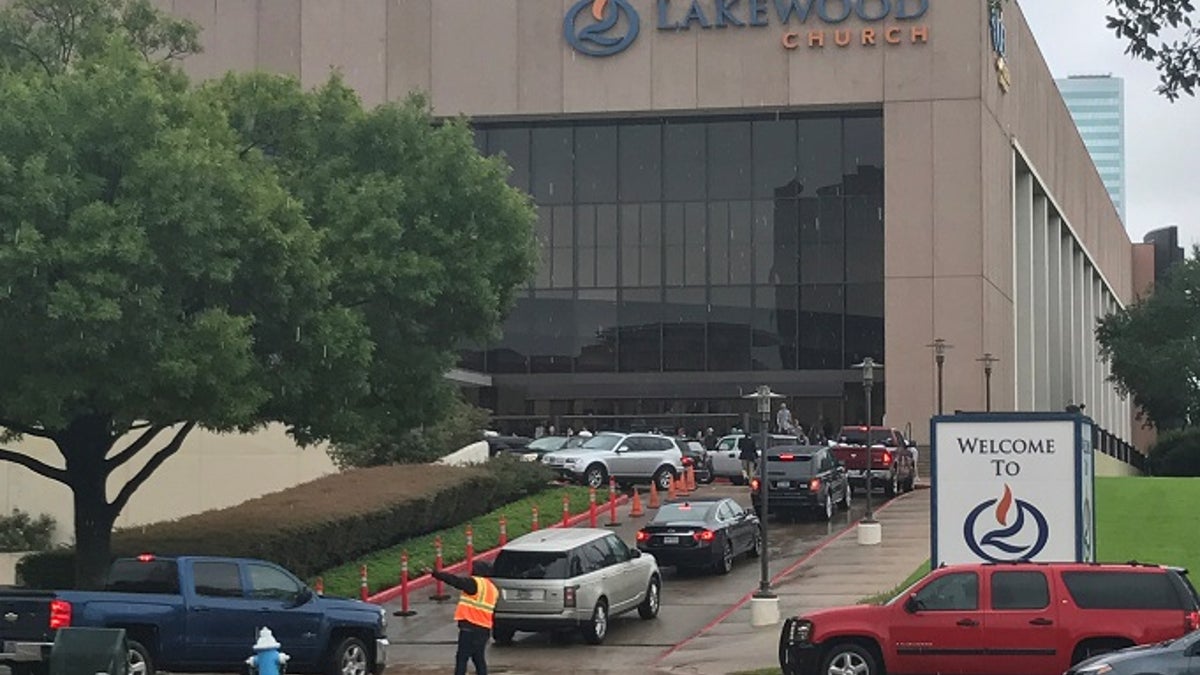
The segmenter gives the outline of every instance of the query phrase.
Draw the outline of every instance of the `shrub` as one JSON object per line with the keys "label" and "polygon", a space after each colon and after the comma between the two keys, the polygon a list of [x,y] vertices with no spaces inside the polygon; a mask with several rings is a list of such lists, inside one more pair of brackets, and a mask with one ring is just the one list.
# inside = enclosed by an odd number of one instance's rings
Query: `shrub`
{"label": "shrub", "polygon": [[[346,471],[231,507],[113,533],[113,556],[129,556],[144,552],[260,558],[276,562],[304,578],[409,538],[458,524],[544,488],[546,475],[542,466],[502,458],[482,466],[466,468],[431,465],[398,465]],[[73,588],[73,551],[66,549],[27,556],[17,566],[25,585],[35,588]]]}
{"label": "shrub", "polygon": [[50,548],[56,523],[54,518],[44,513],[35,519],[25,512],[18,509],[14,509],[11,516],[0,517],[0,552],[43,551]]}
{"label": "shrub", "polygon": [[1150,464],[1152,473],[1159,476],[1200,477],[1200,426],[1178,430],[1168,431],[1159,436],[1157,443],[1150,450]]}

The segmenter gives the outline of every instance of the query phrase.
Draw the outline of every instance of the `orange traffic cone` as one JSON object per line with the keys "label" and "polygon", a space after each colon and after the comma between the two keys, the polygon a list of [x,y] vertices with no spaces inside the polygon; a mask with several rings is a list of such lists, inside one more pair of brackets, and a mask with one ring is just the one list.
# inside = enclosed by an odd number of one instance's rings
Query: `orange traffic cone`
{"label": "orange traffic cone", "polygon": [[630,517],[640,517],[645,514],[637,487],[635,486],[633,489],[632,504],[630,513]]}
{"label": "orange traffic cone", "polygon": [[686,477],[686,469],[681,475],[677,477],[677,493],[682,496],[687,496],[688,492]]}
{"label": "orange traffic cone", "polygon": [[668,501],[674,501],[677,496],[677,491],[678,483],[676,478],[672,476],[668,488]]}
{"label": "orange traffic cone", "polygon": [[686,472],[686,476],[687,488],[689,492],[696,491],[695,475],[694,467],[688,466]]}
{"label": "orange traffic cone", "polygon": [[649,508],[656,509],[660,507],[660,500],[656,482],[652,480],[650,488]]}

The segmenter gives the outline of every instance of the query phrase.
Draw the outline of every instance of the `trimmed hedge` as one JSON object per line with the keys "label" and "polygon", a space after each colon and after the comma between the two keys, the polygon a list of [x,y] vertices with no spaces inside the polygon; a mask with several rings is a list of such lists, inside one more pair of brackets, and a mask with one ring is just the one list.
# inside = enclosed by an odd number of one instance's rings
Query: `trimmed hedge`
{"label": "trimmed hedge", "polygon": [[1183,429],[1163,432],[1149,452],[1152,473],[1156,476],[1181,477],[1200,477],[1200,428],[1191,427]]}
{"label": "trimmed hedge", "polygon": [[[224,509],[211,511],[176,520],[116,531],[113,537],[114,558],[152,552],[162,555],[209,555],[258,558],[276,562],[304,578],[412,537],[455,525],[545,489],[549,476],[540,465],[500,457],[484,466],[461,468],[433,465],[397,465],[342,472]],[[74,588],[74,552],[70,548],[29,555],[18,563],[18,574],[27,587],[45,589]]]}

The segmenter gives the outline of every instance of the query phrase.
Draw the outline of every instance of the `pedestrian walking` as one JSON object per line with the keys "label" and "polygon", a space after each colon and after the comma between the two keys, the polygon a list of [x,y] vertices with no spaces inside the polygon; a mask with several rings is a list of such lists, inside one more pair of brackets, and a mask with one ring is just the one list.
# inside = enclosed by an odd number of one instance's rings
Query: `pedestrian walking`
{"label": "pedestrian walking", "polygon": [[793,422],[790,410],[787,407],[786,403],[781,403],[780,407],[777,413],[776,420],[779,433],[784,434],[788,434],[792,433]]}
{"label": "pedestrian walking", "polygon": [[467,663],[472,662],[478,675],[487,675],[485,652],[494,623],[494,612],[499,596],[499,590],[488,577],[491,573],[490,564],[484,561],[474,562],[474,576],[462,577],[425,568],[421,571],[459,590],[461,594],[454,616],[459,628],[456,656],[455,675],[466,675]]}
{"label": "pedestrian walking", "polygon": [[742,470],[744,478],[748,483],[757,473],[758,449],[752,436],[747,434],[743,436],[738,440],[739,456],[742,466]]}
{"label": "pedestrian walking", "polygon": [[713,452],[716,450],[719,440],[712,427],[708,427],[703,438],[703,442],[705,447],[708,452]]}

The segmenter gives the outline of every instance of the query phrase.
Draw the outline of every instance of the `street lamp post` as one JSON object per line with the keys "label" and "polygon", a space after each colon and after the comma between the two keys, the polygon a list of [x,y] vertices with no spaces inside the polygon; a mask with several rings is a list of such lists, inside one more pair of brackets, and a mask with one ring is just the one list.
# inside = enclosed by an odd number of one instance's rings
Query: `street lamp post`
{"label": "street lamp post", "polygon": [[[754,393],[742,397],[756,400],[761,426],[761,444],[758,461],[759,487],[761,510],[759,523],[762,552],[760,556],[760,579],[759,588],[752,597],[751,608],[751,625],[756,627],[774,625],[779,621],[778,597],[770,589],[768,533],[769,503],[769,483],[767,479],[767,450],[769,446],[769,431],[772,403],[773,399],[785,397],[772,391],[768,385],[760,385]],[[750,434],[749,427],[745,433]]]}
{"label": "street lamp post", "polygon": [[867,452],[866,489],[867,509],[865,517],[858,526],[858,539],[860,544],[867,545],[875,545],[881,542],[881,525],[874,519],[872,490],[873,452],[871,437],[871,431],[873,422],[872,407],[872,393],[874,382],[874,372],[876,368],[882,368],[882,364],[876,363],[872,357],[865,357],[862,362],[852,367],[862,370],[862,383],[864,388],[866,411],[866,440]]}
{"label": "street lamp post", "polygon": [[942,338],[936,338],[933,343],[925,346],[934,349],[935,360],[937,371],[937,407],[939,415],[943,414],[943,374],[946,351],[954,347]]}
{"label": "street lamp post", "polygon": [[991,388],[990,383],[993,370],[993,365],[1000,360],[991,353],[987,352],[980,358],[976,361],[983,363],[984,367],[985,381],[985,401],[986,411],[990,412],[992,408],[991,395]]}

